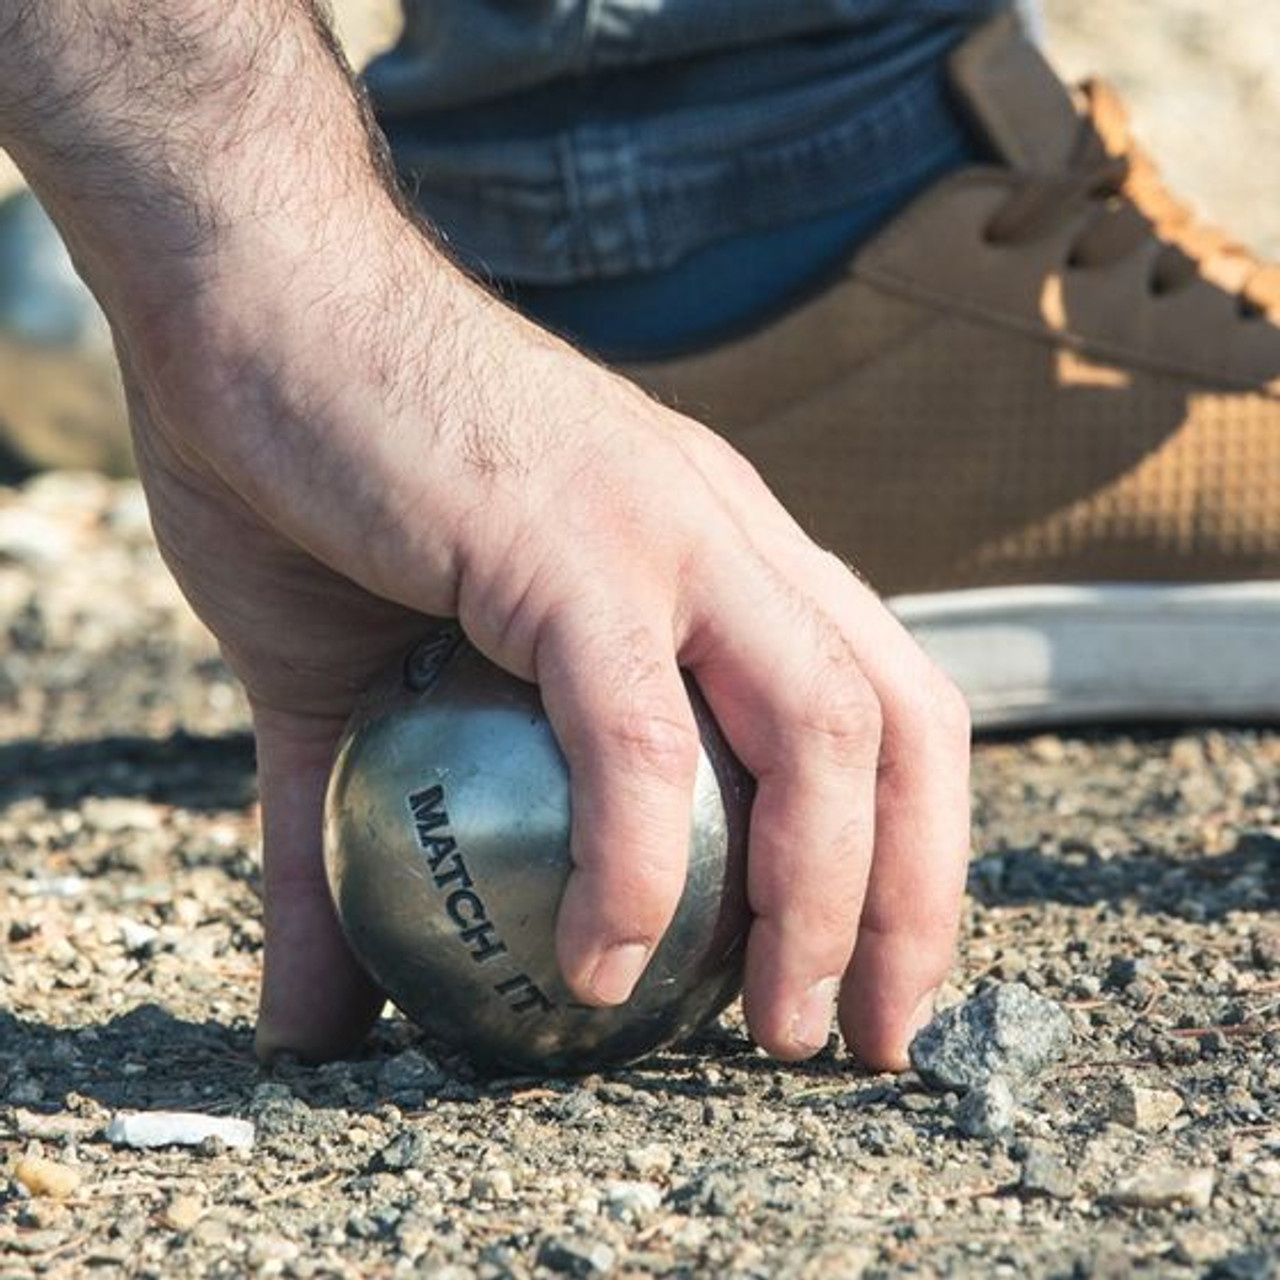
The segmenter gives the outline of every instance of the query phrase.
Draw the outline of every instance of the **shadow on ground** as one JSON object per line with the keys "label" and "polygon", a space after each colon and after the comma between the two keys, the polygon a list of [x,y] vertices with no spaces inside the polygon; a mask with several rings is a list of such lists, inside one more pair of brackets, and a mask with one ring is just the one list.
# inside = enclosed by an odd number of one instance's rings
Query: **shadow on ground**
{"label": "shadow on ground", "polygon": [[1242,832],[1233,850],[1219,855],[1175,856],[1156,850],[1108,856],[1084,842],[1048,850],[1039,846],[1002,851],[978,858],[970,869],[969,890],[976,900],[986,907],[1023,906],[1049,901],[1072,906],[1133,903],[1140,912],[1169,914],[1197,922],[1217,921],[1234,911],[1280,910],[1280,839],[1263,832]]}
{"label": "shadow on ground", "polygon": [[150,800],[198,811],[240,809],[253,801],[255,760],[252,739],[247,733],[205,738],[179,733],[162,740],[136,736],[112,736],[66,743],[23,740],[0,744],[0,806],[28,798],[39,798],[54,806],[73,805],[84,797],[126,797]]}

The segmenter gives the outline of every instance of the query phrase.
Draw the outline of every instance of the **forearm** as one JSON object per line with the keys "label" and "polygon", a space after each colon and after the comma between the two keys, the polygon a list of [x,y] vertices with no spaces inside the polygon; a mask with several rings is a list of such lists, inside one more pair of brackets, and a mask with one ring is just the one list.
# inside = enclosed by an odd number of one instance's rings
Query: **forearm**
{"label": "forearm", "polygon": [[95,288],[110,293],[119,280],[166,289],[188,288],[202,266],[275,241],[287,252],[314,234],[320,240],[349,204],[351,226],[395,212],[359,96],[311,0],[0,0],[0,136],[58,221]]}

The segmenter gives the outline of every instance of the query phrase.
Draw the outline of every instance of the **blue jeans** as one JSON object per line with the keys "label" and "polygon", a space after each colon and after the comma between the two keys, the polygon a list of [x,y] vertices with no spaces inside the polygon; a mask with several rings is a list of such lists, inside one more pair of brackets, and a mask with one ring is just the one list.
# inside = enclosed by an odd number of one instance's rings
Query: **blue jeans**
{"label": "blue jeans", "polygon": [[466,263],[491,277],[538,285],[610,279],[662,270],[719,241],[826,215],[926,179],[970,145],[946,90],[945,54],[1003,0],[405,0],[406,29],[398,46],[368,67],[366,81],[397,161],[422,208]]}

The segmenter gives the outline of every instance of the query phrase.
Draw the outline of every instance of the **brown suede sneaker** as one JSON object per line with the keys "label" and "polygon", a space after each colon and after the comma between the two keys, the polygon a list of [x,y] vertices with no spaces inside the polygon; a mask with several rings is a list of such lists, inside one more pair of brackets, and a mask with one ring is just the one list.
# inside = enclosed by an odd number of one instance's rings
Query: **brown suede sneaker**
{"label": "brown suede sneaker", "polygon": [[988,725],[1136,717],[1271,718],[1280,713],[1280,270],[1264,265],[1174,201],[1130,138],[1118,100],[1098,82],[1073,93],[1064,87],[1011,14],[983,27],[957,50],[950,65],[956,94],[1003,163],[959,171],[927,191],[850,261],[838,281],[770,326],[707,354],[628,370],[655,393],[719,429],[752,460],[807,529],[865,573],[970,695],[977,723]]}

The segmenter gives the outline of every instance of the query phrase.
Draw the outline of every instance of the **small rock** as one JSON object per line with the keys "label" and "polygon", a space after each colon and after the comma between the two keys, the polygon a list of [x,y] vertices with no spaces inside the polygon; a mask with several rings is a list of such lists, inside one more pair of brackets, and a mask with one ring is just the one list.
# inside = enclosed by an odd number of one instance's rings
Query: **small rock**
{"label": "small rock", "polygon": [[145,953],[158,937],[159,931],[153,927],[126,917],[120,921],[119,929],[121,941],[126,951],[131,954]]}
{"label": "small rock", "polygon": [[156,1112],[117,1113],[106,1128],[106,1138],[113,1144],[137,1149],[170,1146],[198,1147],[213,1139],[228,1148],[247,1149],[253,1145],[256,1130],[251,1122],[234,1118],[192,1113],[154,1111]]}
{"label": "small rock", "polygon": [[1276,1280],[1280,1273],[1280,1264],[1272,1253],[1261,1251],[1238,1251],[1219,1260],[1206,1274],[1206,1280]]}
{"label": "small rock", "polygon": [[79,1187],[82,1179],[78,1171],[64,1164],[38,1156],[26,1156],[18,1160],[14,1169],[14,1176],[33,1196],[64,1199],[74,1194]]}
{"label": "small rock", "polygon": [[628,1170],[641,1176],[651,1178],[669,1173],[673,1167],[674,1159],[670,1149],[660,1144],[650,1144],[645,1146],[629,1149],[624,1156],[625,1165]]}
{"label": "small rock", "polygon": [[504,1201],[513,1199],[515,1194],[515,1186],[512,1174],[505,1168],[496,1168],[478,1171],[471,1179],[471,1194],[476,1199],[492,1201]]}
{"label": "small rock", "polygon": [[1176,1092],[1149,1088],[1125,1083],[1117,1089],[1111,1100],[1110,1117],[1115,1121],[1139,1132],[1152,1133],[1163,1131],[1182,1110],[1182,1099]]}
{"label": "small rock", "polygon": [[122,834],[134,831],[156,831],[163,825],[163,815],[159,807],[146,801],[122,797],[86,797],[80,804],[81,817],[88,827],[107,834]]}
{"label": "small rock", "polygon": [[819,1247],[800,1260],[794,1272],[795,1280],[859,1280],[872,1268],[878,1252],[873,1246],[858,1244],[834,1243]]}
{"label": "small rock", "polygon": [[179,1194],[174,1196],[165,1207],[161,1214],[162,1222],[172,1230],[185,1233],[194,1227],[204,1215],[205,1207],[202,1201],[196,1196]]}
{"label": "small rock", "polygon": [[1252,939],[1252,959],[1259,968],[1269,971],[1280,970],[1280,926],[1268,926],[1257,930]]}
{"label": "small rock", "polygon": [[1173,1232],[1175,1255],[1179,1261],[1192,1265],[1210,1264],[1230,1252],[1233,1242],[1231,1237],[1226,1232],[1202,1227],[1193,1224]]}
{"label": "small rock", "polygon": [[604,1205],[610,1217],[625,1220],[637,1220],[657,1210],[661,1205],[663,1197],[660,1187],[648,1182],[623,1181],[608,1184],[605,1191]]}
{"label": "small rock", "polygon": [[955,1110],[955,1120],[960,1132],[969,1137],[984,1139],[996,1138],[1011,1131],[1014,1125],[1016,1104],[1013,1092],[1004,1076],[996,1075],[972,1088],[962,1098]]}
{"label": "small rock", "polygon": [[1112,958],[1108,967],[1105,984],[1112,989],[1123,990],[1142,979],[1152,977],[1155,968],[1149,959],[1138,957],[1118,956]]}
{"label": "small rock", "polygon": [[1020,984],[1004,984],[990,988],[974,998],[941,1013],[913,1039],[910,1048],[911,1064],[928,1083],[938,1088],[970,1089],[1000,1074],[1013,1083],[1031,1078],[1064,1054],[1072,1039],[1070,1019],[1057,1003]]}
{"label": "small rock", "polygon": [[399,1172],[410,1168],[427,1169],[432,1167],[435,1159],[429,1140],[424,1132],[418,1129],[407,1129],[394,1137],[380,1152],[377,1161],[381,1168],[391,1172]]}
{"label": "small rock", "polygon": [[1117,1184],[1112,1194],[1114,1199],[1122,1204],[1146,1208],[1184,1207],[1201,1210],[1208,1208],[1212,1200],[1215,1184],[1215,1174],[1211,1168],[1147,1168]]}
{"label": "small rock", "polygon": [[278,1275],[299,1256],[299,1247],[291,1241],[282,1237],[259,1237],[252,1242],[247,1253],[247,1261],[250,1269],[260,1274]]}
{"label": "small rock", "polygon": [[555,1272],[575,1277],[587,1278],[605,1275],[613,1268],[616,1256],[615,1250],[603,1241],[580,1237],[557,1236],[545,1239],[538,1251],[538,1263]]}
{"label": "small rock", "polygon": [[1020,1187],[1025,1194],[1043,1196],[1054,1199],[1069,1199],[1075,1192],[1075,1178],[1054,1151],[1038,1144],[1031,1147],[1024,1158]]}
{"label": "small rock", "polygon": [[381,1091],[390,1094],[396,1094],[411,1090],[421,1090],[425,1092],[439,1089],[449,1078],[435,1062],[416,1050],[407,1050],[384,1062],[378,1073],[378,1083]]}

